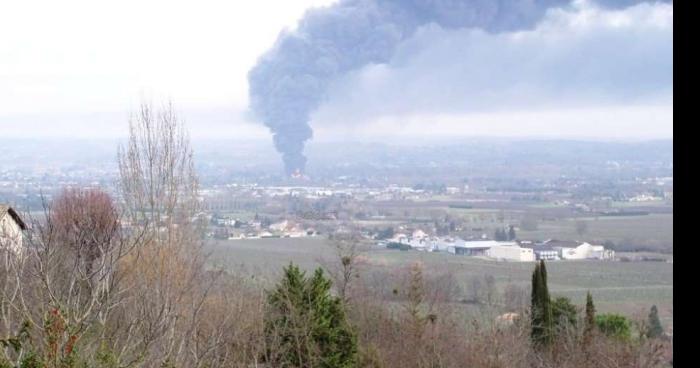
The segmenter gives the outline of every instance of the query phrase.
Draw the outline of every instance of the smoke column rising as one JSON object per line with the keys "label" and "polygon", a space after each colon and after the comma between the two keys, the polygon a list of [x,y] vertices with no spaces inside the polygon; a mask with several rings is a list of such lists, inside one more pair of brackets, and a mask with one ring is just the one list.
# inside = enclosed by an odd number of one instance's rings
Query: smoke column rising
{"label": "smoke column rising", "polygon": [[[286,173],[304,172],[306,161],[303,151],[305,142],[313,136],[309,125],[310,115],[324,100],[328,86],[335,78],[371,63],[387,63],[400,43],[413,35],[419,27],[431,23],[450,29],[459,28],[479,28],[489,32],[504,32],[533,28],[549,8],[569,5],[570,0],[342,0],[333,6],[308,11],[294,31],[281,33],[273,47],[261,57],[248,76],[249,82],[250,109],[272,131],[275,148],[282,154]],[[598,0],[599,4],[610,7],[626,7],[642,1],[636,0]]]}

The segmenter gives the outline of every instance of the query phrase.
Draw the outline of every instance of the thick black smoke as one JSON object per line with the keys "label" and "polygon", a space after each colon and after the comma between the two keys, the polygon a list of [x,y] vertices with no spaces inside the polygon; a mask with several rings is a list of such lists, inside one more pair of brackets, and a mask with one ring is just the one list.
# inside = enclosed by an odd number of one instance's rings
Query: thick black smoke
{"label": "thick black smoke", "polygon": [[[389,61],[398,45],[414,34],[417,28],[432,22],[444,28],[479,28],[489,32],[502,32],[533,28],[549,8],[569,5],[570,0],[342,0],[333,6],[311,10],[305,15],[294,32],[283,32],[271,50],[264,54],[249,74],[250,108],[271,131],[276,149],[282,154],[286,172],[304,171],[306,161],[303,152],[305,142],[313,136],[309,125],[310,115],[323,101],[328,85],[337,77],[371,63],[384,63]],[[598,0],[604,6],[625,7],[642,1],[636,0]]]}

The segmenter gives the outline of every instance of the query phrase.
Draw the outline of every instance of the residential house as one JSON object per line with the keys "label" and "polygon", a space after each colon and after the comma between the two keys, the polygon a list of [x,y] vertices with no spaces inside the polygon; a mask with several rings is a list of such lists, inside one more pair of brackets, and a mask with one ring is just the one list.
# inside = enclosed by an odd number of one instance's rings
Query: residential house
{"label": "residential house", "polygon": [[21,253],[23,237],[22,231],[26,230],[26,226],[16,211],[8,205],[0,204],[0,250],[10,250],[16,254]]}

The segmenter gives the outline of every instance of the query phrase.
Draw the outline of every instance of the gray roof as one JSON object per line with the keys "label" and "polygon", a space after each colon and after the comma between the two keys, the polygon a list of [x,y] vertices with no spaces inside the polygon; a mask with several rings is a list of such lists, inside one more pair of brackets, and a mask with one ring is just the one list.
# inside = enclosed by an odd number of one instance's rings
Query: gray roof
{"label": "gray roof", "polygon": [[543,244],[545,245],[553,247],[564,247],[573,248],[577,247],[583,243],[577,241],[559,240],[553,240],[555,239],[547,241]]}
{"label": "gray roof", "polygon": [[14,209],[8,205],[4,204],[0,204],[0,219],[1,219],[7,214],[9,214],[13,219],[20,227],[22,230],[26,230],[26,225]]}
{"label": "gray roof", "polygon": [[493,247],[489,246],[461,246],[457,245],[453,247],[456,249],[458,248],[460,249],[479,250],[487,250]]}

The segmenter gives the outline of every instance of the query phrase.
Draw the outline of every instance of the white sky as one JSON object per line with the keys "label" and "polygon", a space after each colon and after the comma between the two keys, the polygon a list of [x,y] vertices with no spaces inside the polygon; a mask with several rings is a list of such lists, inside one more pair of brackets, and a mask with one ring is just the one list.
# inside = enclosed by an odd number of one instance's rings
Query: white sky
{"label": "white sky", "polygon": [[[265,137],[267,129],[250,121],[244,113],[247,103],[247,73],[259,56],[272,45],[281,29],[293,26],[307,8],[331,4],[334,0],[178,1],[133,1],[24,0],[4,2],[0,10],[0,137],[72,136],[87,137],[118,136],[126,132],[126,115],[144,97],[157,101],[170,97],[180,110],[184,111],[193,136],[212,136]],[[462,127],[467,127],[460,133],[477,135],[646,138],[672,138],[672,96],[664,96],[664,103],[638,106],[608,106],[599,109],[509,112],[480,112],[476,114],[415,114],[409,117],[376,116],[357,128],[316,126],[315,139],[332,139],[349,134],[365,139],[393,134],[397,137],[426,134],[422,121],[430,121],[432,134],[452,136]],[[615,116],[614,122],[606,121],[606,113]],[[570,121],[566,124],[557,124],[553,131],[551,122]],[[579,117],[588,115],[598,124]]]}
{"label": "white sky", "polygon": [[127,109],[140,99],[140,95],[168,96],[185,108],[220,106],[244,107],[247,103],[247,89],[246,74],[261,53],[271,46],[280,30],[294,25],[308,7],[328,4],[333,0],[284,0],[229,1],[203,0],[194,1],[134,0],[111,1],[79,0],[54,1],[23,0],[4,2],[0,14],[0,114],[48,112],[77,112]]}

